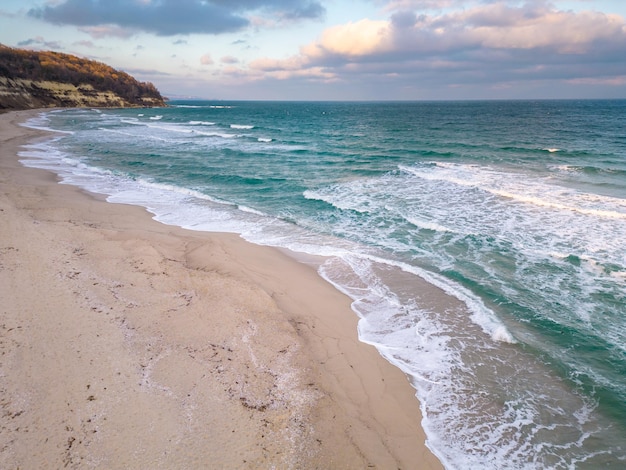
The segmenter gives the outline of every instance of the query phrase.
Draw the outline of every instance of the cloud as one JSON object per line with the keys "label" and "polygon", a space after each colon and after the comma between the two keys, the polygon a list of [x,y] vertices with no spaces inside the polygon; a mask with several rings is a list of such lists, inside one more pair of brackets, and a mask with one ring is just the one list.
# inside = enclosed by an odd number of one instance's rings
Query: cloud
{"label": "cloud", "polygon": [[[306,1],[299,5],[295,4],[295,8],[291,9],[287,9],[283,11],[282,16],[287,19],[295,20],[302,19],[313,19],[322,17],[325,13],[325,9],[319,2],[315,1]],[[284,2],[285,4],[289,4],[291,2]]]}
{"label": "cloud", "polygon": [[82,40],[74,43],[74,45],[89,48],[94,48],[96,47],[94,43],[91,41],[86,40]]}
{"label": "cloud", "polygon": [[87,34],[96,39],[101,39],[107,37],[115,37],[119,38],[126,39],[134,35],[137,31],[133,29],[123,28],[116,25],[103,25],[99,26],[90,26],[80,27],[79,30]]}
{"label": "cloud", "polygon": [[18,14],[1,9],[0,10],[0,17],[11,18],[17,18],[18,16]]}
{"label": "cloud", "polygon": [[75,25],[82,27],[93,27],[114,26],[132,31],[143,31],[165,36],[200,33],[217,34],[238,31],[250,25],[247,15],[253,13],[294,20],[316,18],[324,14],[324,9],[318,1],[314,0],[137,0],[66,0],[61,2],[31,9],[28,14],[33,17],[55,24]]}
{"label": "cloud", "polygon": [[574,79],[567,81],[572,84],[589,85],[599,85],[606,86],[604,85],[615,86],[622,86],[626,85],[626,75],[625,75],[608,78],[588,78]]}
{"label": "cloud", "polygon": [[312,59],[319,58],[342,56],[347,58],[380,53],[389,50],[391,46],[391,38],[388,21],[373,21],[366,18],[355,23],[332,27],[325,30],[318,41],[301,49],[304,55]]}
{"label": "cloud", "polygon": [[464,0],[374,0],[374,3],[382,6],[385,11],[425,11],[432,10],[441,11],[441,10],[453,7],[468,7],[473,3],[479,3],[478,1]]}
{"label": "cloud", "polygon": [[46,49],[57,50],[63,49],[62,48],[61,44],[55,41],[46,41],[41,35],[36,37],[21,41],[17,43],[17,47],[40,46],[44,46]]}
{"label": "cloud", "polygon": [[464,24],[471,25],[471,29],[466,31],[468,40],[473,40],[482,46],[497,49],[534,49],[545,48],[558,53],[587,53],[600,41],[614,41],[623,42],[626,35],[624,20],[621,16],[594,12],[585,12],[577,13],[552,10],[545,7],[534,8],[530,7],[512,8],[501,5],[494,6],[478,8],[473,11],[450,16],[450,21],[453,25]]}
{"label": "cloud", "polygon": [[257,59],[251,62],[249,68],[252,70],[263,72],[290,71],[296,72],[308,67],[308,66],[304,58],[296,56],[285,60],[280,60],[268,58],[263,58]]}
{"label": "cloud", "polygon": [[154,69],[131,68],[125,68],[124,70],[134,76],[171,76],[173,74]]}
{"label": "cloud", "polygon": [[593,12],[559,11],[543,2],[512,7],[505,2],[480,3],[472,7],[429,15],[409,10],[396,11],[386,20],[365,20],[334,26],[327,29],[313,42],[300,48],[299,54],[284,60],[261,58],[250,63],[250,68],[269,77],[302,77],[306,70],[311,71],[311,77],[323,76],[345,81],[375,79],[381,81],[445,84],[449,85],[478,83],[505,84],[520,80],[590,79],[602,76],[605,83],[611,82],[611,77],[625,75],[618,65],[623,63],[623,52],[626,48],[626,23],[622,16]]}
{"label": "cloud", "polygon": [[225,56],[220,59],[221,64],[222,63],[227,64],[235,64],[239,62],[239,61],[236,57],[232,56]]}
{"label": "cloud", "polygon": [[208,53],[203,55],[200,58],[200,63],[203,65],[210,65],[214,64],[214,62],[211,56]]}

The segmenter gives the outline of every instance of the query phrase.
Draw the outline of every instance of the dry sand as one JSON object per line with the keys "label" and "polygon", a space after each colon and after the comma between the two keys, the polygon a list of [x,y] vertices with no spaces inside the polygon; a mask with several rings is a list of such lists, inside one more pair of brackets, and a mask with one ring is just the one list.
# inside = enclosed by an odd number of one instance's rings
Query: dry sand
{"label": "dry sand", "polygon": [[17,126],[35,111],[0,114],[0,468],[215,469],[263,468],[326,469],[397,469],[442,468],[425,446],[419,404],[404,374],[384,360],[373,347],[359,342],[349,299],[322,280],[311,266],[300,263],[276,249],[251,245],[234,235],[193,232],[160,224],[141,208],[107,203],[72,186],[58,184],[54,174],[21,166],[16,155],[20,145],[37,136],[38,132]]}

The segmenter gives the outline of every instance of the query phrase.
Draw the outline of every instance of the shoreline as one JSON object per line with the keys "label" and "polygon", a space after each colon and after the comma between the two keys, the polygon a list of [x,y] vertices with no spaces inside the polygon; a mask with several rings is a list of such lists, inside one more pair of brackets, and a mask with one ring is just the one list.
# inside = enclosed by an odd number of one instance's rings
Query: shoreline
{"label": "shoreline", "polygon": [[42,111],[32,110],[0,114],[1,161],[0,295],[5,299],[0,330],[0,364],[3,416],[0,429],[0,461],[2,468],[50,466],[128,468],[271,468],[443,468],[426,446],[419,403],[405,374],[385,360],[373,346],[359,342],[351,300],[321,278],[312,266],[297,261],[278,249],[253,245],[232,234],[196,232],[155,222],[144,208],[106,202],[76,187],[57,184],[56,174],[23,166],[18,160],[19,145],[48,134],[16,125]]}

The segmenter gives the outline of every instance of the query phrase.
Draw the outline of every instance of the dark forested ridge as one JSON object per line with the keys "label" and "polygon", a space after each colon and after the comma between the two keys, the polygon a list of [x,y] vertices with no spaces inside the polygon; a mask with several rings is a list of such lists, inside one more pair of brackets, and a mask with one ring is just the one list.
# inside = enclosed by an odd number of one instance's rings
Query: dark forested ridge
{"label": "dark forested ridge", "polygon": [[49,51],[36,51],[12,48],[0,44],[0,109],[21,109],[39,107],[62,106],[132,107],[153,106],[165,106],[164,99],[152,83],[140,82],[127,73],[115,69],[103,63],[81,58],[67,54]]}

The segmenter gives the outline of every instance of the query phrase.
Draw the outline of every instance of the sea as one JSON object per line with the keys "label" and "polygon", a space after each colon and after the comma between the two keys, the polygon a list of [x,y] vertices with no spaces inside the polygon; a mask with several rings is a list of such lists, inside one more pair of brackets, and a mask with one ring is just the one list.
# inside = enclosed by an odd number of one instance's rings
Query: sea
{"label": "sea", "polygon": [[73,109],[45,111],[25,125],[58,131],[47,141],[26,145],[20,154],[23,164],[56,172],[62,181],[105,196],[109,202],[142,205],[160,222],[199,231],[234,232],[252,243],[289,249],[298,256],[319,258],[318,274],[353,299],[360,340],[375,346],[383,357],[406,373],[422,409],[427,445],[448,469],[573,469],[626,468],[626,100],[542,100],[532,101],[355,102],[171,101],[169,107],[150,109]]}

